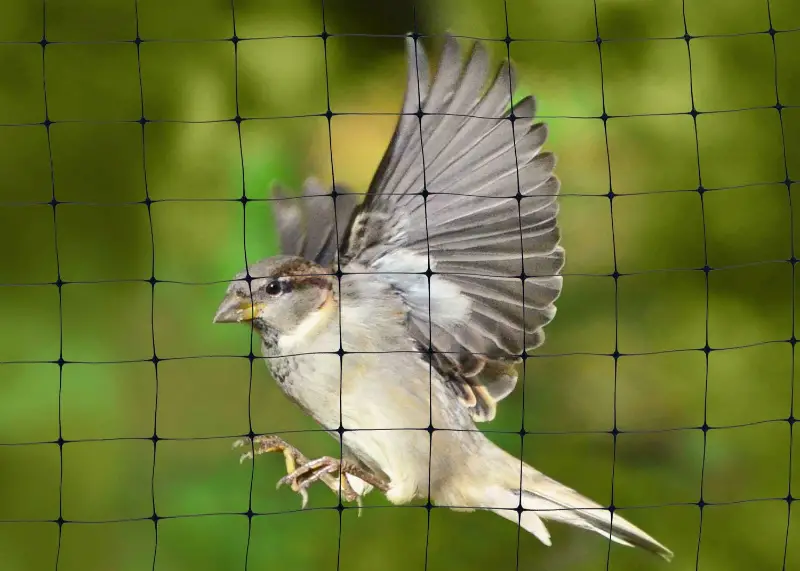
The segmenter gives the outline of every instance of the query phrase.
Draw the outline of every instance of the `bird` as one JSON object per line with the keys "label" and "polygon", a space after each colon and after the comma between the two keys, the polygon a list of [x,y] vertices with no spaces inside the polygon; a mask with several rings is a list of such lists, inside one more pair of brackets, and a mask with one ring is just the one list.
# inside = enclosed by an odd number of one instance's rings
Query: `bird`
{"label": "bird", "polygon": [[556,155],[543,149],[549,133],[545,122],[536,122],[536,99],[530,95],[515,102],[516,68],[508,58],[495,69],[485,44],[478,40],[466,51],[454,36],[447,35],[434,76],[419,36],[405,38],[408,71],[402,107],[391,140],[365,193],[334,184],[329,189],[313,178],[307,179],[301,195],[292,197],[279,185],[274,190],[274,216],[282,253],[251,264],[231,280],[213,322],[248,324],[259,337],[262,356],[281,391],[341,444],[341,458],[325,457],[310,460],[284,440],[274,435],[238,440],[234,446],[251,445],[242,458],[265,452],[283,452],[288,473],[278,484],[289,484],[307,500],[307,487],[320,480],[352,502],[377,487],[393,505],[420,499],[459,511],[489,510],[515,523],[549,547],[552,538],[544,521],[560,522],[597,533],[619,544],[640,547],[671,561],[673,552],[624,518],[533,468],[489,440],[476,425],[493,420],[499,403],[515,390],[522,356],[544,344],[544,328],[554,319],[563,281],[565,254],[558,222],[560,181],[555,173]]}

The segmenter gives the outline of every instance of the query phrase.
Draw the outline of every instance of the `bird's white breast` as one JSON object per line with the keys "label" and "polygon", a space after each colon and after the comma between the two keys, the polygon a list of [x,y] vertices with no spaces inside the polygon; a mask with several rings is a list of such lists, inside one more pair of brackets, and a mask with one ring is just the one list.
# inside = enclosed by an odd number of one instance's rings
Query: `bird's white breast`
{"label": "bird's white breast", "polygon": [[[427,487],[430,441],[427,429],[431,424],[431,391],[443,389],[440,379],[431,382],[429,367],[420,357],[406,331],[402,302],[386,290],[374,276],[351,276],[342,279],[342,301],[307,317],[290,336],[284,336],[280,344],[281,352],[290,355],[271,360],[272,373],[278,378],[276,366],[288,371],[280,385],[282,390],[320,423],[323,428],[334,433],[340,426],[344,429],[343,444],[369,466],[376,467],[389,477],[391,489],[387,497],[396,502],[408,501],[419,492],[424,494]],[[337,353],[341,343],[342,357]]]}

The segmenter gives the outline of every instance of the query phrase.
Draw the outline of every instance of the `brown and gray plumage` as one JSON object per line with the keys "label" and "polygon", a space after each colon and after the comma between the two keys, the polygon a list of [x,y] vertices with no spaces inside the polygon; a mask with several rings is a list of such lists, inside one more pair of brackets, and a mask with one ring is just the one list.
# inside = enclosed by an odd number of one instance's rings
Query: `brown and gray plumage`
{"label": "brown and gray plumage", "polygon": [[[399,505],[420,497],[459,510],[487,509],[513,521],[548,545],[551,537],[542,520],[558,521],[597,532],[621,544],[639,546],[669,559],[672,552],[626,520],[535,470],[490,442],[474,424],[494,418],[497,404],[514,390],[521,353],[544,343],[543,329],[555,316],[564,259],[557,223],[559,181],[554,174],[555,156],[541,150],[548,135],[544,123],[533,124],[534,98],[525,98],[514,106],[515,121],[510,121],[513,67],[506,61],[492,77],[488,52],[477,42],[465,62],[458,42],[448,37],[434,81],[421,43],[407,39],[409,74],[401,118],[366,195],[338,191],[335,196],[310,179],[302,196],[274,202],[283,255],[257,262],[232,281],[215,321],[250,322],[261,337],[263,353],[281,390],[341,442],[345,460],[386,481],[386,498]],[[328,464],[327,471],[348,471]]]}

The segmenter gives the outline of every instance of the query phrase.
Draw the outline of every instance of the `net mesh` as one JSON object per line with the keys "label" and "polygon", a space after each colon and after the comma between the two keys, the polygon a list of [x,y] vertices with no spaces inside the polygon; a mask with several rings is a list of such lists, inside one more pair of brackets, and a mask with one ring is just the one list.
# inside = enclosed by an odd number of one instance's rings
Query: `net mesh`
{"label": "net mesh", "polygon": [[[608,188],[604,196],[610,216],[613,259],[613,271],[600,277],[613,281],[615,331],[613,352],[577,352],[572,354],[601,357],[613,360],[613,425],[609,430],[584,432],[610,435],[613,440],[609,508],[615,512],[618,487],[615,483],[619,437],[625,434],[646,433],[654,431],[621,429],[617,417],[617,388],[620,363],[626,359],[673,353],[691,352],[703,354],[705,362],[703,413],[702,425],[666,429],[702,433],[702,461],[696,502],[671,502],[671,506],[689,505],[697,508],[699,516],[694,568],[701,569],[701,554],[703,550],[705,514],[710,506],[750,502],[784,502],[786,518],[782,557],[783,569],[787,569],[789,564],[792,510],[794,498],[792,492],[792,461],[794,414],[794,389],[790,381],[789,416],[730,425],[712,425],[708,415],[709,385],[709,360],[715,352],[741,350],[749,347],[784,344],[791,347],[791,368],[790,379],[794,379],[794,350],[796,343],[794,295],[790,307],[784,307],[783,311],[791,311],[791,335],[787,338],[778,338],[733,346],[713,346],[709,337],[709,284],[715,271],[769,264],[789,265],[791,269],[791,292],[795,291],[795,275],[794,226],[790,164],[787,143],[792,134],[785,124],[787,110],[798,107],[782,104],[779,83],[779,56],[776,41],[781,35],[798,32],[792,29],[782,30],[774,24],[771,4],[765,1],[769,27],[744,33],[711,35],[692,34],[686,20],[686,6],[682,5],[683,35],[659,38],[607,39],[601,37],[597,3],[593,2],[596,36],[594,40],[574,40],[574,43],[595,44],[599,59],[602,114],[584,120],[602,122],[608,183]],[[619,340],[620,283],[632,276],[648,274],[654,271],[622,272],[618,263],[619,236],[615,224],[615,210],[623,193],[615,191],[612,181],[612,146],[609,142],[609,125],[615,121],[644,116],[681,116],[691,118],[696,159],[697,188],[671,189],[669,192],[689,194],[698,198],[703,231],[702,266],[681,269],[676,271],[702,274],[705,295],[704,344],[698,347],[637,352],[622,352]],[[15,442],[0,442],[0,447],[28,447],[40,445],[58,446],[59,455],[59,510],[56,518],[13,518],[0,520],[3,524],[34,522],[56,524],[58,529],[58,545],[55,561],[56,569],[63,567],[62,547],[69,528],[82,525],[109,525],[113,523],[138,521],[151,523],[154,541],[150,561],[153,570],[159,566],[160,551],[159,544],[165,522],[175,519],[220,516],[235,516],[247,521],[247,540],[244,559],[246,569],[250,564],[254,519],[266,512],[259,512],[253,501],[254,488],[265,485],[255,474],[255,463],[250,475],[248,508],[244,512],[210,511],[201,515],[164,515],[157,502],[157,468],[163,460],[159,450],[172,441],[215,439],[226,441],[237,436],[254,437],[257,433],[252,415],[249,419],[249,434],[228,434],[205,437],[167,437],[159,435],[162,417],[159,413],[160,370],[171,361],[192,358],[159,356],[156,336],[157,289],[165,284],[198,285],[180,281],[158,278],[155,257],[157,239],[153,230],[153,209],[158,203],[179,202],[180,199],[152,198],[148,183],[148,169],[142,168],[145,199],[129,203],[146,208],[152,253],[150,261],[150,276],[143,280],[123,280],[127,283],[141,283],[149,287],[150,326],[152,355],[145,359],[118,360],[113,362],[129,364],[136,362],[152,364],[155,386],[152,414],[152,435],[147,438],[118,438],[66,439],[62,424],[62,395],[64,388],[64,372],[71,367],[98,363],[65,359],[64,294],[66,288],[121,280],[66,280],[62,276],[58,235],[59,210],[66,205],[85,203],[58,199],[53,161],[52,128],[59,123],[83,122],[79,120],[51,121],[52,95],[48,97],[48,66],[52,65],[47,53],[57,44],[83,44],[83,42],[48,41],[47,0],[43,1],[42,37],[40,41],[45,121],[27,126],[42,128],[46,133],[52,198],[48,201],[13,201],[14,205],[32,208],[45,205],[52,209],[52,218],[57,279],[53,282],[35,284],[55,288],[58,293],[59,323],[59,354],[56,360],[3,360],[2,365],[25,364],[55,364],[59,369],[58,438],[54,440]],[[80,520],[65,517],[64,450],[79,443],[125,440],[147,443],[151,457],[149,486],[152,508],[151,513],[139,517]],[[740,265],[712,266],[709,259],[706,216],[708,198],[712,193],[768,185],[784,188],[790,224],[789,234],[790,254],[788,258]],[[620,41],[683,40],[689,63],[688,72],[691,108],[681,112],[615,114],[609,113],[606,106],[606,50],[609,45]],[[785,493],[767,498],[752,498],[727,502],[711,501],[704,492],[706,479],[710,436],[717,431],[757,424],[773,424],[786,426],[788,430],[788,476]],[[759,110],[775,114],[779,124],[782,147],[782,178],[738,185],[716,186],[705,184],[701,165],[703,150],[698,132],[698,121],[706,116],[739,113]],[[693,54],[697,41],[708,38],[730,36],[766,36],[770,38],[774,65],[770,71],[774,84],[774,104],[736,109],[712,110],[697,109],[695,102],[696,73],[693,69]],[[255,198],[248,190],[242,128],[246,122],[270,118],[245,116],[240,105],[240,46],[245,42],[258,39],[281,39],[277,37],[242,37],[237,30],[236,5],[231,1],[230,12],[233,36],[225,39],[209,39],[202,42],[229,42],[233,49],[236,115],[228,119],[209,121],[189,121],[147,118],[141,52],[144,44],[171,41],[142,38],[139,29],[139,1],[134,3],[136,25],[135,38],[120,43],[134,43],[136,48],[140,118],[131,120],[114,120],[109,123],[139,125],[143,168],[148,163],[147,131],[154,125],[164,123],[235,123],[238,141],[243,196],[229,199],[205,199],[210,202],[228,202],[233,205],[241,204],[244,247],[246,265],[255,261],[247,258],[247,210],[257,203],[264,203],[270,199]],[[331,177],[336,185],[333,121],[337,116],[360,115],[355,113],[337,111],[331,103],[328,67],[329,44],[332,38],[349,35],[328,33],[325,2],[321,2],[322,19],[319,32],[300,37],[321,39],[325,68],[326,108],[323,113],[285,116],[277,118],[316,117],[326,119],[331,152]],[[488,434],[519,436],[519,451],[525,454],[526,436],[539,431],[525,426],[526,383],[521,383],[522,399],[522,424],[519,429],[509,430],[485,429]],[[515,46],[536,40],[512,37],[510,33],[508,7],[504,2],[498,9],[503,11],[506,29],[505,38],[472,38],[505,44],[506,55],[513,59]],[[341,559],[344,546],[342,542],[343,515],[355,507],[339,501],[335,506],[326,507],[310,506],[309,511],[336,510],[339,517],[336,568],[346,568]],[[428,569],[432,511],[438,509],[428,501],[413,508],[426,510],[425,553],[424,568]],[[253,368],[263,366],[260,358],[253,350],[239,358],[247,359],[250,371],[248,397],[253,396]],[[518,569],[524,568],[519,549],[523,538],[517,536],[515,561]],[[523,378],[526,378],[532,356],[523,353]],[[606,553],[606,567],[611,566],[611,543]],[[419,40],[430,36],[419,33],[415,25],[414,38]],[[665,191],[648,191],[637,194],[654,195]],[[556,543],[554,550],[570,547]],[[4,289],[23,285],[8,283]],[[688,555],[684,552],[678,556],[685,560]],[[567,170],[580,165],[564,165]],[[15,122],[3,126],[21,126]],[[428,431],[433,435],[435,428],[431,426]],[[3,42],[18,44],[36,42]],[[345,353],[340,346],[339,357]],[[340,433],[347,429],[339,426]],[[435,273],[429,270],[428,277]]]}

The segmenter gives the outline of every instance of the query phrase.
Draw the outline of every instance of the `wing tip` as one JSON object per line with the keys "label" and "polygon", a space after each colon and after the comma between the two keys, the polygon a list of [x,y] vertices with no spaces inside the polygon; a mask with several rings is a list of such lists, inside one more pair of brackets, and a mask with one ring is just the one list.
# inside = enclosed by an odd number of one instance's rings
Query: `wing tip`
{"label": "wing tip", "polygon": [[484,385],[475,384],[470,387],[475,396],[476,403],[472,408],[471,413],[472,419],[476,422],[490,422],[496,417],[497,407],[497,402]]}
{"label": "wing tip", "polygon": [[512,105],[509,114],[513,112],[516,118],[528,118],[532,120],[536,117],[537,105],[537,100],[535,96],[531,94],[528,94],[516,103]]}
{"label": "wing tip", "polygon": [[330,191],[327,191],[318,178],[312,176],[305,178],[303,185],[303,197],[330,195]]}
{"label": "wing tip", "polygon": [[291,197],[287,192],[287,187],[283,183],[276,179],[274,179],[269,182],[268,186],[269,192],[270,197],[274,199],[283,199]]}

